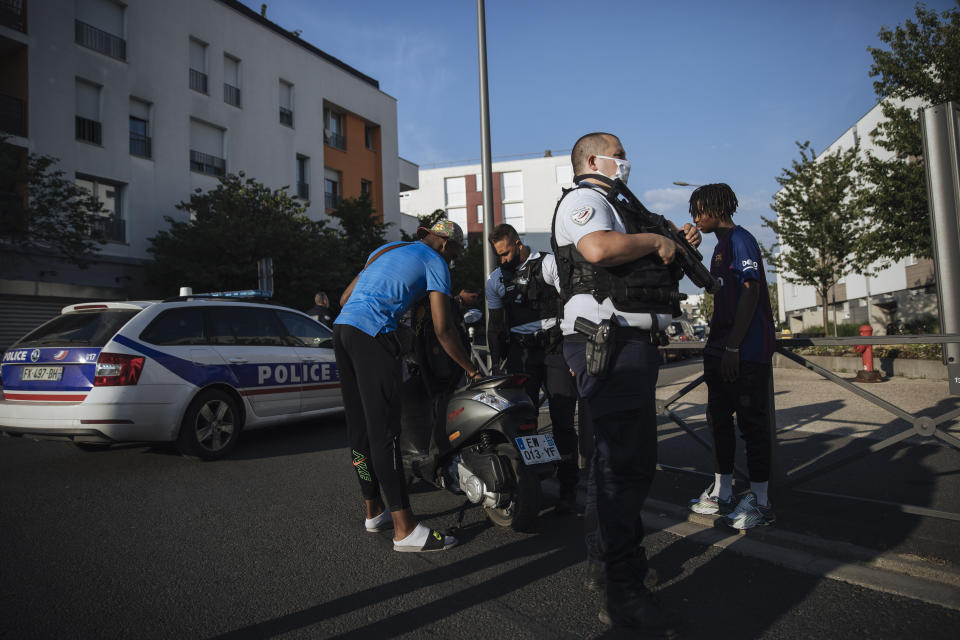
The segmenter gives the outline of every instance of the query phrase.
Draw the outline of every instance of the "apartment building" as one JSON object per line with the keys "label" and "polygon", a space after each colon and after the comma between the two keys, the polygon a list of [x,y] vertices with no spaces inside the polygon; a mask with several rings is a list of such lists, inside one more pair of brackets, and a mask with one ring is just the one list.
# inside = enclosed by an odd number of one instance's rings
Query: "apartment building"
{"label": "apartment building", "polygon": [[[499,159],[492,164],[493,214],[494,224],[508,223],[514,226],[527,244],[537,250],[549,250],[552,217],[563,188],[572,187],[573,175],[569,152],[556,152],[548,151],[541,155]],[[484,220],[481,165],[477,163],[453,163],[443,166],[419,168],[419,188],[400,193],[400,206],[404,217],[402,229],[409,231],[416,228],[416,216],[427,215],[438,209],[444,209],[448,217],[458,223],[468,235],[482,233]]]}
{"label": "apartment building", "polygon": [[[935,273],[932,260],[910,257],[899,261],[871,276],[851,274],[841,279],[829,292],[826,300],[830,322],[840,324],[870,324],[875,334],[885,334],[887,325],[892,322],[902,323],[938,313]],[[778,277],[779,317],[781,325],[795,333],[804,331],[806,327],[822,325],[822,300],[812,286],[791,284]],[[817,157],[859,145],[862,153],[870,152],[880,157],[888,157],[890,153],[874,144],[871,133],[883,119],[882,104],[878,103]],[[921,105],[917,99],[903,104],[913,109]]]}
{"label": "apartment building", "polygon": [[148,239],[167,226],[165,216],[184,221],[187,215],[174,207],[195,191],[215,188],[219,175],[242,172],[272,188],[289,186],[292,193],[310,203],[306,215],[321,220],[345,198],[368,194],[384,222],[400,222],[399,197],[401,178],[409,189],[412,178],[402,177],[397,145],[397,103],[373,79],[235,0],[1,0],[0,5],[0,129],[16,150],[3,158],[0,202],[6,215],[14,215],[26,196],[22,185],[14,185],[10,168],[22,162],[28,152],[59,158],[58,169],[98,196],[108,212],[101,223],[109,239],[93,267],[82,271],[53,256],[5,247],[0,252],[0,346],[68,303],[86,299],[120,299],[176,292],[148,292],[142,277],[142,264],[149,259]]}

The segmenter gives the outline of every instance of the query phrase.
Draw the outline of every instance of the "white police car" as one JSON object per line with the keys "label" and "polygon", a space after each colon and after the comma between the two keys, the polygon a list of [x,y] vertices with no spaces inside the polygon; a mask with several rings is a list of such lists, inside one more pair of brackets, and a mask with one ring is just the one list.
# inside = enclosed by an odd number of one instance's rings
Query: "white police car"
{"label": "white police car", "polygon": [[0,370],[3,398],[0,402],[0,431],[10,435],[71,440],[82,448],[97,448],[114,442],[173,441],[184,455],[206,459],[222,458],[235,445],[241,431],[295,419],[343,411],[331,330],[303,313],[274,304],[196,296],[160,302],[107,302],[66,306],[60,315],[27,334],[4,353]]}

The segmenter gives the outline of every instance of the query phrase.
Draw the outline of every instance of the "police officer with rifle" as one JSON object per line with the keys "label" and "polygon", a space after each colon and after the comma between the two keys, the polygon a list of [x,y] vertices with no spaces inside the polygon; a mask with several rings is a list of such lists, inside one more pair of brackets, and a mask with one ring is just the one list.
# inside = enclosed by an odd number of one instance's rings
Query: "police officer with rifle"
{"label": "police officer with rifle", "polygon": [[500,224],[491,232],[489,240],[502,264],[489,275],[486,286],[489,315],[487,335],[495,372],[523,373],[527,375],[526,390],[538,407],[541,385],[546,391],[555,442],[562,457],[557,469],[560,491],[557,512],[561,514],[574,511],[576,504],[576,489],[579,479],[579,469],[577,457],[577,435],[574,424],[577,396],[575,382],[561,352],[562,338],[558,318],[562,309],[555,258],[551,253],[532,252],[530,248],[522,243],[516,230],[510,224]]}
{"label": "police officer with rifle", "polygon": [[589,469],[585,520],[588,567],[586,586],[606,594],[600,616],[603,622],[668,633],[676,624],[643,584],[647,565],[640,514],[656,469],[657,428],[655,391],[659,365],[658,347],[666,340],[663,331],[680,311],[678,285],[685,268],[709,290],[717,284],[700,263],[694,247],[700,243],[700,233],[688,222],[681,231],[660,217],[649,213],[626,188],[630,166],[620,140],[610,133],[591,133],[579,138],[572,151],[575,188],[565,191],[554,212],[552,242],[564,306],[561,326],[564,337],[563,351],[568,365],[574,371],[581,401],[581,423],[585,417],[592,422],[594,445]]}

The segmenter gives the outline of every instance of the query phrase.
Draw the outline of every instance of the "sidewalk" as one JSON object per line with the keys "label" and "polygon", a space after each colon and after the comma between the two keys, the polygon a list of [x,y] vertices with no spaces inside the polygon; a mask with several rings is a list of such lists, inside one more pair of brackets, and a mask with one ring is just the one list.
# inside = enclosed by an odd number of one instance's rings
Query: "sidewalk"
{"label": "sidewalk", "polygon": [[[960,610],[960,515],[951,520],[920,515],[924,509],[960,514],[960,453],[939,439],[916,435],[909,423],[809,370],[774,368],[774,388],[778,433],[770,491],[778,519],[774,526],[738,533],[723,527],[715,517],[692,514],[685,506],[713,480],[712,454],[670,419],[661,416],[659,457],[663,469],[657,476],[647,506],[645,526],[688,536],[787,567]],[[881,383],[857,385],[911,414],[936,418],[960,406],[960,397],[949,396],[946,382],[893,378]],[[703,438],[711,441],[705,418],[706,386],[701,384],[669,407]],[[658,388],[658,400],[668,398],[697,377],[693,375]],[[913,435],[903,441],[870,454],[868,448],[909,429]],[[816,471],[852,455],[853,461],[818,475]],[[942,426],[960,438],[960,425],[955,421]],[[735,491],[747,490],[747,480],[736,480]],[[739,443],[738,467],[747,469]],[[811,473],[807,480],[790,486],[798,476]],[[848,380],[853,374],[838,374]]]}

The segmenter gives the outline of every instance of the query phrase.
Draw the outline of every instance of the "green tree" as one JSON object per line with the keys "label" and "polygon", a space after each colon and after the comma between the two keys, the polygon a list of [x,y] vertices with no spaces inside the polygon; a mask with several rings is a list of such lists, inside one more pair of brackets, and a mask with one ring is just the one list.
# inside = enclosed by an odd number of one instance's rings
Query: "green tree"
{"label": "green tree", "polygon": [[[765,259],[776,268],[786,282],[813,286],[823,302],[823,326],[828,326],[827,296],[830,289],[846,274],[866,269],[869,260],[860,242],[864,224],[860,201],[856,196],[856,180],[854,170],[857,163],[857,149],[828,153],[818,159],[809,142],[798,143],[800,159],[793,159],[791,168],[786,168],[776,179],[781,186],[771,207],[777,214],[776,221],[763,217],[764,226],[768,227],[778,236],[778,242],[768,249],[762,248]],[[773,250],[779,245],[783,250],[778,253]]]}
{"label": "green tree", "polygon": [[[52,252],[80,268],[87,268],[105,242],[103,204],[91,193],[78,185],[57,167],[58,159],[50,156],[28,153],[24,163],[20,161],[21,151],[0,136],[0,155],[5,183],[0,188],[8,194],[0,204],[3,208],[0,229],[0,247],[4,246]],[[17,184],[25,186],[27,194],[25,209],[22,200],[16,193]]]}
{"label": "green tree", "polygon": [[776,281],[768,282],[767,285],[771,309],[775,328],[779,325],[778,313],[779,305],[778,289]]}
{"label": "green tree", "polygon": [[704,292],[700,310],[703,321],[709,325],[712,321],[714,308],[714,295],[706,292]]}
{"label": "green tree", "polygon": [[859,172],[867,184],[861,192],[863,205],[875,223],[863,239],[876,260],[896,260],[907,256],[932,257],[931,238],[919,117],[921,110],[904,107],[900,101],[919,97],[927,106],[960,100],[960,10],[952,9],[939,14],[919,3],[915,6],[916,21],[906,20],[903,26],[880,29],[879,38],[888,48],[867,47],[874,60],[869,75],[875,77],[874,88],[879,99],[884,100],[882,109],[886,119],[871,133],[877,145],[893,155],[887,159],[869,153]]}
{"label": "green tree", "polygon": [[338,222],[339,228],[333,232],[338,240],[331,255],[324,259],[325,284],[321,287],[341,293],[364,266],[370,254],[378,247],[385,243],[385,235],[390,225],[382,222],[376,215],[368,195],[364,194],[359,198],[349,198],[342,200],[338,208],[329,214]]}
{"label": "green tree", "polygon": [[170,228],[149,239],[154,260],[146,266],[148,280],[161,291],[173,294],[180,285],[191,286],[197,292],[252,289],[256,287],[258,276],[257,261],[262,258],[272,258],[274,267],[274,298],[278,301],[296,307],[310,306],[315,291],[326,286],[324,271],[328,255],[336,252],[337,234],[323,221],[313,221],[304,215],[305,204],[287,194],[286,188],[272,190],[242,173],[223,176],[214,190],[204,192],[198,188],[188,201],[177,204],[175,208],[190,213],[189,221],[178,221],[166,216]]}

